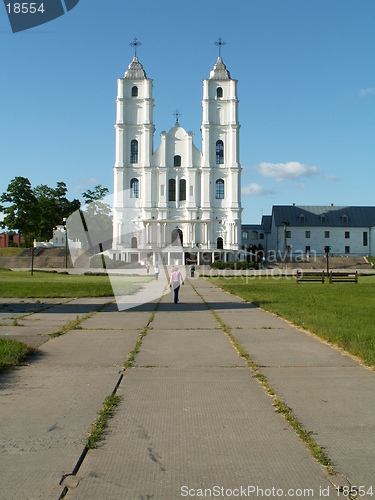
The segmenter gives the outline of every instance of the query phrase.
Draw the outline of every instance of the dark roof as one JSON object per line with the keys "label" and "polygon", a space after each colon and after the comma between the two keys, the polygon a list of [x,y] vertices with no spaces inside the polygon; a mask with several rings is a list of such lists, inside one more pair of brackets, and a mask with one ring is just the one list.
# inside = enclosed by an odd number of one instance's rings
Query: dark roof
{"label": "dark roof", "polygon": [[355,206],[273,206],[273,216],[274,226],[284,226],[286,222],[290,226],[312,226],[351,227],[370,227],[375,226],[375,207]]}

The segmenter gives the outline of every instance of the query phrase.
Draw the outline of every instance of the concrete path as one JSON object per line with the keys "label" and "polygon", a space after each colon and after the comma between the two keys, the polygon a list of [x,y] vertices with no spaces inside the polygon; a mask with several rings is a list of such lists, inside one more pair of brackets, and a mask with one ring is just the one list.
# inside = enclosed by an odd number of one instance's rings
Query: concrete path
{"label": "concrete path", "polygon": [[[315,460],[281,415],[275,412],[272,402],[237,352],[208,307],[212,308],[267,377],[275,392],[290,406],[301,423],[326,450],[337,471],[347,477],[352,485],[375,488],[375,403],[375,374],[357,364],[350,358],[284,322],[201,280],[194,280],[181,289],[181,303],[174,305],[170,294],[164,296],[151,323],[150,318],[157,301],[121,313],[111,304],[80,324],[81,330],[73,330],[42,345],[35,362],[0,377],[0,479],[2,499],[58,499],[65,486],[67,499],[157,499],[163,500],[202,497],[205,489],[207,497],[230,498],[251,498],[284,496],[340,498],[333,485],[339,479],[330,477]],[[99,447],[89,451],[75,477],[69,476],[60,484],[61,477],[74,469],[96,413],[119,379],[119,372],[139,337],[140,331],[148,325],[148,330],[132,368],[127,370],[117,391],[122,400]],[[63,313],[54,317],[57,326]],[[359,498],[373,498],[368,493]],[[0,323],[5,320],[0,311]]]}

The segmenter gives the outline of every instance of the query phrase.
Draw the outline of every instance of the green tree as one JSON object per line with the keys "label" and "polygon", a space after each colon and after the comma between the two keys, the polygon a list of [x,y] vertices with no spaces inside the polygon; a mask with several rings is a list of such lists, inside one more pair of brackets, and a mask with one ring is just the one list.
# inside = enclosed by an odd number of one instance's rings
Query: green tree
{"label": "green tree", "polygon": [[38,202],[38,212],[37,216],[38,220],[38,228],[36,236],[39,241],[43,241],[51,239],[53,234],[53,228],[59,224],[61,224],[64,218],[68,218],[71,214],[80,208],[80,201],[76,199],[69,201],[66,196],[68,190],[64,182],[58,182],[55,189],[45,185],[40,185],[35,188],[33,192]]}
{"label": "green tree", "polygon": [[17,230],[19,235],[19,246],[20,244],[21,234],[24,238],[27,246],[31,244],[36,231],[37,225],[38,201],[32,189],[29,179],[21,176],[16,176],[9,184],[6,191],[0,196],[0,209],[4,214],[4,220],[0,223],[3,228],[7,227],[10,230]]}

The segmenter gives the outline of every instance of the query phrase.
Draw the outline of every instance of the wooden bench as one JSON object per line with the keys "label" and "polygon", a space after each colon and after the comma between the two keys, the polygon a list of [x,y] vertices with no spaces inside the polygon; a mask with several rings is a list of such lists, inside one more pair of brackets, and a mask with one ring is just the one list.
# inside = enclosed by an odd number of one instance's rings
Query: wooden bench
{"label": "wooden bench", "polygon": [[349,272],[335,272],[331,271],[330,273],[329,280],[330,283],[337,282],[351,282],[358,283],[358,273],[357,271]]}
{"label": "wooden bench", "polygon": [[324,271],[302,271],[298,270],[297,272],[296,279],[297,283],[306,282],[319,282],[324,283],[325,276]]}

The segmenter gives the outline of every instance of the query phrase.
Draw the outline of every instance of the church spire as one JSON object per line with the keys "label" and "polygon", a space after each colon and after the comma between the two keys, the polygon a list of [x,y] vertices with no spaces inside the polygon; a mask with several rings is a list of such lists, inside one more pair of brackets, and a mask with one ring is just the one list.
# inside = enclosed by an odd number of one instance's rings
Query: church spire
{"label": "church spire", "polygon": [[137,57],[137,48],[143,44],[135,37],[133,41],[129,45],[133,47],[135,52],[134,56],[125,73],[124,78],[129,79],[137,80],[141,80],[147,78],[146,74],[141,63],[139,61]]}
{"label": "church spire", "polygon": [[213,69],[210,73],[210,75],[209,79],[214,80],[229,80],[231,79],[229,71],[227,70],[225,65],[223,62],[221,55],[221,50],[224,45],[227,43],[223,41],[221,37],[219,37],[217,41],[213,44],[219,48],[219,54],[215,65]]}

